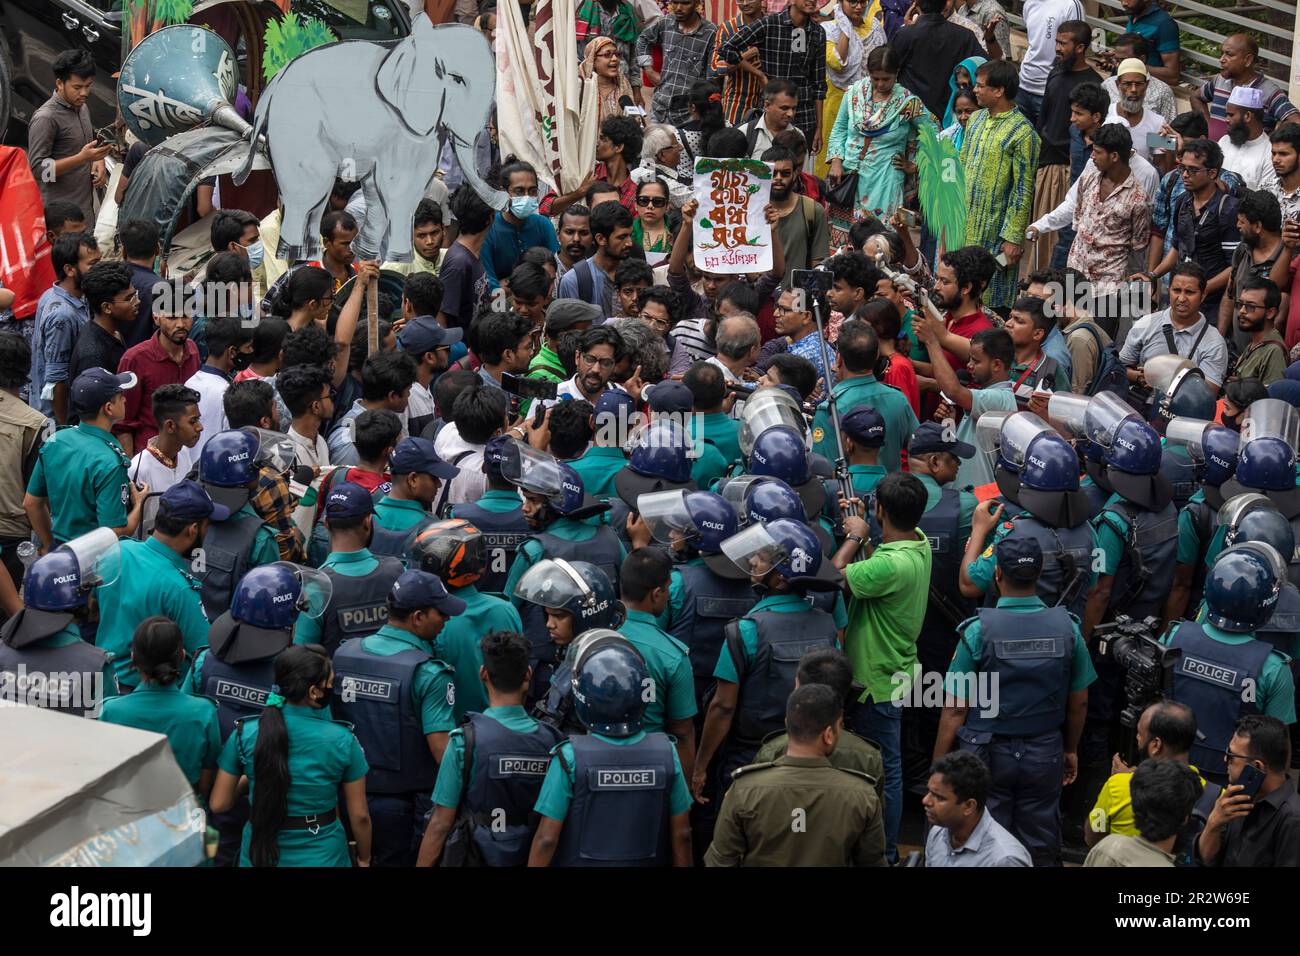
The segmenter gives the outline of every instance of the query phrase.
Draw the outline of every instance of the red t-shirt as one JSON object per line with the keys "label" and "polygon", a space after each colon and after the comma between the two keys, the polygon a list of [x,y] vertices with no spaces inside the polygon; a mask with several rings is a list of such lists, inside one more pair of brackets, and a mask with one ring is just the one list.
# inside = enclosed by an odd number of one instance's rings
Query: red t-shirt
{"label": "red t-shirt", "polygon": [[920,397],[918,381],[913,364],[909,357],[896,353],[890,357],[889,366],[884,375],[883,379],[884,383],[901,391],[907,398],[915,414],[920,418]]}
{"label": "red t-shirt", "polygon": [[[977,309],[974,313],[954,319],[949,312],[946,318],[946,323],[950,332],[963,337],[969,340],[980,331],[995,328],[994,324],[981,309]],[[955,371],[966,367],[966,363],[951,352],[944,350],[945,356]]]}

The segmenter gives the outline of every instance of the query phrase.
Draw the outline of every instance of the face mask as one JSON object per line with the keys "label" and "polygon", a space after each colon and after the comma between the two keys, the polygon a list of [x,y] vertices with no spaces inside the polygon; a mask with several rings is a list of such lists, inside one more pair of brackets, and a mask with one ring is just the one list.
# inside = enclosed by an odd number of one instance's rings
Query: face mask
{"label": "face mask", "polygon": [[315,701],[316,705],[321,709],[326,709],[330,707],[335,700],[336,696],[333,688],[322,688],[324,695]]}
{"label": "face mask", "polygon": [[520,197],[511,197],[510,204],[512,214],[521,219],[526,218],[536,213],[540,204],[539,198],[530,196],[524,196]]}
{"label": "face mask", "polygon": [[264,247],[262,241],[259,239],[245,248],[251,270],[256,270],[262,263],[264,259]]}

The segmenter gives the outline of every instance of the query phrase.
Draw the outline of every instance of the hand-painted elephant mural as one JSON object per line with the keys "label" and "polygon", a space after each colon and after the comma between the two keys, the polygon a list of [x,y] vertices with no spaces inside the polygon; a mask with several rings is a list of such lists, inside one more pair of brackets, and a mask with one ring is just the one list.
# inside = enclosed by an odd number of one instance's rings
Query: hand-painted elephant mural
{"label": "hand-painted elephant mural", "polygon": [[[473,141],[486,125],[494,94],[495,66],[486,38],[475,28],[458,24],[433,25],[423,13],[415,18],[411,34],[399,42],[345,41],[313,48],[284,66],[259,99],[253,125],[256,134],[264,134],[285,209],[277,257],[295,260],[319,255],[319,223],[336,177],[361,182],[366,204],[366,218],[353,245],[360,257],[402,262],[412,260],[411,223],[416,206],[436,172],[440,136],[449,136],[467,181],[493,208],[503,209],[508,197],[483,183],[475,170]],[[234,177],[242,184],[253,157],[251,148],[247,164]]]}

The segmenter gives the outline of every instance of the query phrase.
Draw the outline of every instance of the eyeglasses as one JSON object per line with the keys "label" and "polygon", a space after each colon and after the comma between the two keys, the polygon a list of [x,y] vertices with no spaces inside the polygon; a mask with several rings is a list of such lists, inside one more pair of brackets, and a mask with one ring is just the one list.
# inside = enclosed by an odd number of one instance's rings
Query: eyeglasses
{"label": "eyeglasses", "polygon": [[581,353],[579,357],[581,362],[587,366],[596,366],[606,370],[612,370],[617,362],[612,358],[598,358],[586,353]]}
{"label": "eyeglasses", "polygon": [[774,307],[773,313],[774,317],[782,317],[788,315],[792,315],[807,314],[804,310],[793,308],[789,308],[778,305]]}
{"label": "eyeglasses", "polygon": [[1263,304],[1256,304],[1243,301],[1237,303],[1239,312],[1252,312],[1266,311],[1268,307]]}
{"label": "eyeglasses", "polygon": [[619,57],[617,50],[608,50],[597,54],[596,53],[595,59],[613,59],[617,60]]}
{"label": "eyeglasses", "polygon": [[657,209],[661,209],[666,207],[668,203],[668,199],[663,197],[656,197],[640,196],[636,198],[636,206],[644,208],[652,206]]}
{"label": "eyeglasses", "polygon": [[639,314],[640,319],[658,330],[665,331],[669,329],[671,324],[668,319],[655,317],[644,311]]}
{"label": "eyeglasses", "polygon": [[1233,753],[1231,750],[1224,750],[1224,760],[1225,764],[1230,762],[1234,759],[1239,759],[1247,761],[1253,759],[1247,755]]}
{"label": "eyeglasses", "polygon": [[1186,176],[1190,176],[1198,174],[1207,170],[1207,167],[1200,167],[1188,166],[1184,164],[1180,164],[1177,168],[1181,175]]}

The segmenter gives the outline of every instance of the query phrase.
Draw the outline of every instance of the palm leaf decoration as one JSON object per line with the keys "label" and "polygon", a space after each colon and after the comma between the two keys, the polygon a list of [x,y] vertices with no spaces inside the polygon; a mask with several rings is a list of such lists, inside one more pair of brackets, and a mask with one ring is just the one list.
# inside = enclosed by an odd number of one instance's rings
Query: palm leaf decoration
{"label": "palm leaf decoration", "polygon": [[938,138],[933,122],[919,123],[918,147],[917,154],[919,202],[929,230],[938,240],[940,250],[951,250],[964,244],[967,210],[966,190],[963,168],[957,151],[951,140]]}
{"label": "palm leaf decoration", "polygon": [[269,82],[286,65],[295,58],[313,48],[329,43],[335,42],[338,38],[324,22],[314,17],[302,18],[292,15],[281,18],[268,20],[264,37],[264,49],[262,69],[265,80]]}
{"label": "palm leaf decoration", "polygon": [[186,22],[193,12],[193,0],[153,0],[152,4],[153,10],[153,19],[169,25],[178,24]]}

